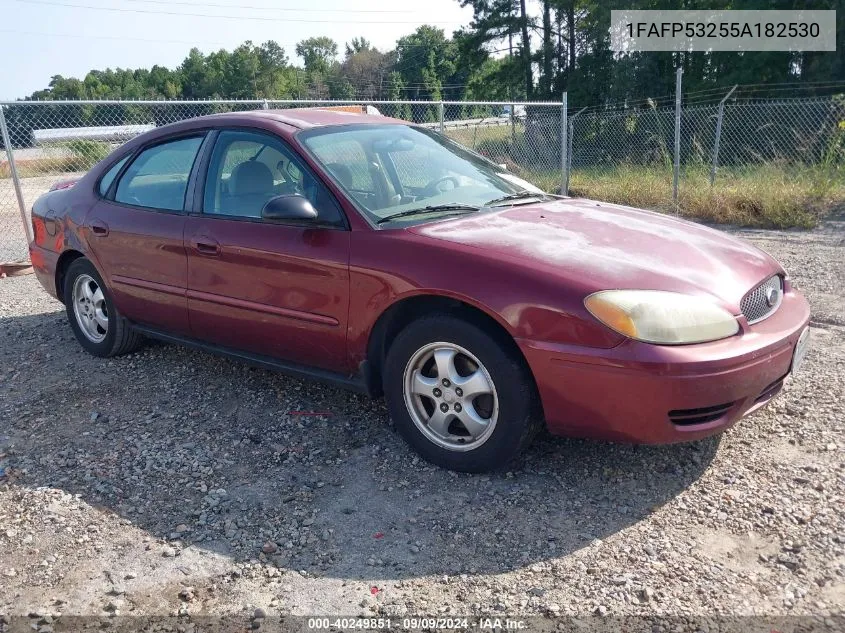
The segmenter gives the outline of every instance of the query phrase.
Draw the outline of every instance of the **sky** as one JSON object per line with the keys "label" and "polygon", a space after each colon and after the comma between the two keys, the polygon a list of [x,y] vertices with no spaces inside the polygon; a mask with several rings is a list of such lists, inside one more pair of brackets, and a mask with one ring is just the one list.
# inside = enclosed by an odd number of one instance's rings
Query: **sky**
{"label": "sky", "polygon": [[365,37],[381,50],[393,48],[397,38],[409,33],[422,24],[432,24],[444,29],[448,35],[471,20],[472,8],[461,8],[457,0],[309,0],[111,0],[0,0],[0,101],[21,98],[47,86],[53,75],[82,78],[91,69],[149,67],[157,64],[172,68],[180,64],[194,45],[205,53],[222,48],[230,50],[247,40],[257,43],[275,39],[285,50],[289,59],[300,66],[302,62],[295,54],[295,43],[311,36],[327,35],[337,41],[341,54],[346,42],[357,36]]}

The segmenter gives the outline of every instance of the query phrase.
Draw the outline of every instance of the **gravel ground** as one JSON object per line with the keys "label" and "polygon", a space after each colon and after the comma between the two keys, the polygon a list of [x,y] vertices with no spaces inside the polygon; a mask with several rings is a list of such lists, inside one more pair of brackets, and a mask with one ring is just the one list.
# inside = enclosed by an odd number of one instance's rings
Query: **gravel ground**
{"label": "gravel ground", "polygon": [[265,614],[456,614],[563,615],[842,614],[845,609],[845,304],[845,222],[830,222],[811,232],[737,231],[779,258],[813,305],[812,347],[803,370],[773,403],[715,440],[667,447],[641,447],[541,437],[511,472],[482,476],[449,473],[419,461],[394,432],[382,403],[175,346],[151,344],[136,354],[104,362],[85,354],[74,339],[61,306],[43,293],[33,276],[0,280],[0,614],[28,616],[45,631],[56,616],[132,614],[180,615],[186,621],[203,614],[251,618]]}

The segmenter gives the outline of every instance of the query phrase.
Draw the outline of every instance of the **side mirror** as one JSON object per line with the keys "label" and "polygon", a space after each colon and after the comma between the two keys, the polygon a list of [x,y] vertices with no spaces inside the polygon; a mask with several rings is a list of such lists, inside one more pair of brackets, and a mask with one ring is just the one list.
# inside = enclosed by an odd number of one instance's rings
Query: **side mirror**
{"label": "side mirror", "polygon": [[318,213],[311,203],[303,196],[299,194],[283,194],[272,198],[266,203],[262,209],[261,215],[262,219],[296,221],[313,220],[318,217]]}

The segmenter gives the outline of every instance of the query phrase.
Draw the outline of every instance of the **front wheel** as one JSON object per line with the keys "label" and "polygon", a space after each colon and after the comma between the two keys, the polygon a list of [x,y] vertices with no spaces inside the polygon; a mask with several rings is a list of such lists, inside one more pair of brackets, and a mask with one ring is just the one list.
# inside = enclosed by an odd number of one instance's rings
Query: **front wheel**
{"label": "front wheel", "polygon": [[503,467],[529,443],[541,425],[538,403],[533,381],[524,362],[510,345],[469,322],[451,316],[435,315],[415,321],[399,334],[389,349],[384,372],[384,389],[391,416],[401,434],[426,460],[449,469],[468,472],[481,472]]}
{"label": "front wheel", "polygon": [[88,259],[80,258],[72,262],[65,276],[63,292],[68,319],[78,341],[91,354],[102,357],[109,357],[131,352],[138,348],[142,340],[141,335],[133,330],[130,323],[118,313],[109,292],[96,269]]}

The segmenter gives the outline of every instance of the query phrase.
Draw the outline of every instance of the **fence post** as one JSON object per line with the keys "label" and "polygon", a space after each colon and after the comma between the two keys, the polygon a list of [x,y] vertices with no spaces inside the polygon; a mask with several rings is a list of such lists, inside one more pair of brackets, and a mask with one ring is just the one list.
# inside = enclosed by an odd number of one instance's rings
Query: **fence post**
{"label": "fence post", "polygon": [[10,170],[10,174],[14,187],[19,208],[20,216],[28,243],[33,239],[31,228],[26,215],[26,208],[20,182],[19,176],[17,171],[12,147],[4,112],[5,106],[0,105],[0,133],[8,159]]}
{"label": "fence post", "polygon": [[444,105],[442,100],[438,102],[438,113],[439,127],[439,131],[442,135],[444,132]]}
{"label": "fence post", "polygon": [[718,160],[720,141],[724,112],[724,106],[726,101],[736,89],[739,86],[735,85],[720,102],[718,106],[717,122],[715,136],[713,152],[712,163],[710,178],[710,183],[711,189],[714,185],[718,165]]}
{"label": "fence post", "polygon": [[568,127],[567,163],[566,188],[562,195],[568,195],[569,183],[571,175],[572,165],[572,151],[574,131],[574,124],[575,118],[585,111],[588,108],[584,107],[573,115],[574,116],[568,118]]}
{"label": "fence post", "polygon": [[678,195],[680,156],[681,111],[681,92],[683,68],[679,67],[676,71],[675,113],[674,150],[673,183],[673,202],[677,207]]}
{"label": "fence post", "polygon": [[561,195],[567,195],[569,183],[568,134],[567,107],[568,109],[568,94],[565,90],[562,95],[561,118],[561,187],[560,189]]}
{"label": "fence post", "polygon": [[262,105],[262,109],[266,110],[269,109],[269,104],[267,99],[263,99]]}
{"label": "fence post", "polygon": [[510,107],[510,117],[511,139],[511,147],[515,146],[516,142],[515,121],[516,121],[515,116],[515,104],[511,102]]}

